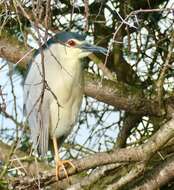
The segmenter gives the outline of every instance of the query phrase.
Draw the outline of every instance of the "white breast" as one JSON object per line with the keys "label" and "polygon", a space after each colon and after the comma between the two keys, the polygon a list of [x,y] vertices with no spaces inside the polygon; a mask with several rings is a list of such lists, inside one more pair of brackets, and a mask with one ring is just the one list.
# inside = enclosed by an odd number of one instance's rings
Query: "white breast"
{"label": "white breast", "polygon": [[[41,60],[41,55],[36,56],[34,61],[31,66],[32,67],[29,72],[26,78],[24,86],[24,100],[26,111],[26,115],[28,118],[29,124],[31,128],[31,135],[34,145],[37,146],[38,144],[42,154],[46,152],[48,148],[48,142],[49,136],[56,136],[58,139],[62,137],[66,137],[70,133],[72,128],[76,122],[82,99],[82,95],[83,91],[82,86],[82,77],[81,64],[78,59],[72,60],[63,59],[64,62],[61,60],[62,66],[59,62],[52,54],[56,54],[56,52],[51,52],[48,50],[44,50],[44,60],[45,74],[46,88],[43,96],[43,76]],[[52,49],[56,51],[56,47]]]}

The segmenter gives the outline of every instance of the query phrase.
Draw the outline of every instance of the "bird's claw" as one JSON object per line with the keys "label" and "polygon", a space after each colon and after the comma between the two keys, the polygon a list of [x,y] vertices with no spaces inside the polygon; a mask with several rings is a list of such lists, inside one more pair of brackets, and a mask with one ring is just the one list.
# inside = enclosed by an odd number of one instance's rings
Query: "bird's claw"
{"label": "bird's claw", "polygon": [[72,163],[71,161],[67,160],[57,160],[56,163],[56,179],[59,180],[60,178],[60,173],[62,169],[65,175],[68,180],[69,184],[70,182],[69,177],[67,171],[66,166],[69,165],[75,170],[76,168]]}

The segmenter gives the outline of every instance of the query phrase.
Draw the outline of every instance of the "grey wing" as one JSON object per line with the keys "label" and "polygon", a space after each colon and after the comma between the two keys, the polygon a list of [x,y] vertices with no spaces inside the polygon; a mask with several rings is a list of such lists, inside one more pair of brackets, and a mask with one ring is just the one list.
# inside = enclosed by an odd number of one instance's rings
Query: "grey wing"
{"label": "grey wing", "polygon": [[43,157],[45,155],[48,149],[49,127],[49,122],[50,124],[49,117],[49,100],[47,96],[47,92],[45,89],[44,96],[42,96],[43,90],[42,78],[40,74],[40,72],[36,66],[36,64],[32,64],[29,71],[24,83],[24,104],[26,119],[28,120],[30,129],[31,129],[31,137],[35,151],[37,148]]}

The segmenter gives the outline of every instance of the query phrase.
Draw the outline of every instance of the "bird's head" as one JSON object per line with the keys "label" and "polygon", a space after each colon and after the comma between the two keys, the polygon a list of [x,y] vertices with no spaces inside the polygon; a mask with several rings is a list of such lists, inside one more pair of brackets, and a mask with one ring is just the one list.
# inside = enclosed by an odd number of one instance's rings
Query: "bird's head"
{"label": "bird's head", "polygon": [[107,53],[107,49],[88,43],[85,40],[85,36],[77,33],[69,32],[62,32],[58,33],[52,38],[48,41],[48,45],[53,45],[60,57],[61,55],[65,60],[65,58],[72,59],[80,59],[88,56],[89,54],[97,52],[97,53],[101,53],[105,54]]}

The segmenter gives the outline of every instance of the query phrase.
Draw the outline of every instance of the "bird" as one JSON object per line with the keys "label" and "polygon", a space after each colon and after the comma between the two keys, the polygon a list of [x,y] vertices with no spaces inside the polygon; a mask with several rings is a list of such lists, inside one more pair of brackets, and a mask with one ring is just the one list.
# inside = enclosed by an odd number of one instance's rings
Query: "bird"
{"label": "bird", "polygon": [[24,110],[25,116],[28,121],[29,126],[31,130],[31,138],[34,149],[38,151],[42,156],[45,156],[48,150],[50,139],[54,149],[54,155],[56,166],[56,177],[59,178],[59,172],[62,167],[65,172],[65,165],[68,164],[75,168],[73,164],[68,160],[61,160],[59,154],[59,149],[72,130],[77,120],[82,101],[84,88],[83,77],[83,68],[82,59],[94,52],[106,54],[107,49],[99,46],[93,45],[85,41],[85,35],[73,32],[63,32],[65,31],[57,33],[51,38],[41,47],[35,52],[28,66],[26,75],[23,82],[24,96]]}

